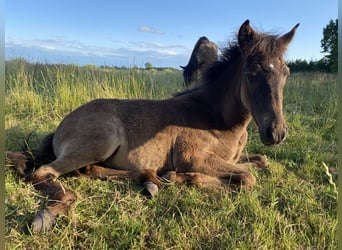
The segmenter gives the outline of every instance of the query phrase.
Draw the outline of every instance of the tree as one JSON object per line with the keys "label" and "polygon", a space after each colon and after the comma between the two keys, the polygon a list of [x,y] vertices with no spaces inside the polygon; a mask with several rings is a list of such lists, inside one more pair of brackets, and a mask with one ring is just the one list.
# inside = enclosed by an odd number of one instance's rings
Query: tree
{"label": "tree", "polygon": [[335,21],[331,19],[329,23],[323,30],[323,37],[321,41],[321,46],[323,54],[324,53],[326,53],[325,57],[323,58],[330,72],[337,72],[338,64],[338,19],[335,20]]}
{"label": "tree", "polygon": [[153,65],[149,62],[146,62],[145,64],[145,68],[146,70],[150,70],[153,69]]}

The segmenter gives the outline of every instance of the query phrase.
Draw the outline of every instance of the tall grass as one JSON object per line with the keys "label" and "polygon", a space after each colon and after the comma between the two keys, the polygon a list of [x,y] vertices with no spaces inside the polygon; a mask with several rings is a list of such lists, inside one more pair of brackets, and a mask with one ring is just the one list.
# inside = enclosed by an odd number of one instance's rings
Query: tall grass
{"label": "tall grass", "polygon": [[[265,154],[270,160],[270,171],[252,170],[257,178],[257,185],[253,191],[206,190],[184,185],[164,183],[156,199],[147,200],[140,194],[141,188],[130,180],[119,180],[103,181],[62,177],[60,181],[78,193],[78,200],[74,210],[68,215],[58,219],[55,229],[42,235],[30,235],[29,224],[34,214],[47,199],[30,186],[21,181],[12,170],[6,169],[6,211],[6,249],[204,249],[337,249],[337,196],[335,186],[337,182],[337,134],[336,129],[337,111],[336,76],[315,73],[293,75],[286,86],[284,100],[284,111],[290,130],[287,142],[275,147],[266,147],[261,144],[255,124],[251,124],[249,130],[250,138],[246,151]],[[6,64],[6,149],[18,151],[25,140],[30,147],[36,147],[42,137],[53,130],[67,113],[83,103],[95,98],[167,98],[182,88],[181,71],[149,71],[134,69],[124,70],[55,65],[34,65],[19,61],[13,61]]]}
{"label": "tall grass", "polygon": [[180,71],[174,72],[169,70],[161,71],[154,70],[150,71],[135,69],[102,69],[96,68],[80,67],[73,65],[54,65],[28,64],[24,61],[18,60],[7,62],[6,69],[6,123],[10,123],[10,127],[15,130],[20,129],[25,133],[29,131],[40,131],[44,133],[54,130],[64,116],[82,104],[96,98],[144,98],[157,99],[169,97],[174,93],[181,90],[182,77]]}

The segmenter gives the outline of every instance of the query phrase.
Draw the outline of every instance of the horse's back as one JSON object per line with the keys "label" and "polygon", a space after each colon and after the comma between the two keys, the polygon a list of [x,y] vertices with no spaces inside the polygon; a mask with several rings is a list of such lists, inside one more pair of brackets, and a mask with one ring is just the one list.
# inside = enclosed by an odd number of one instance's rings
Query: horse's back
{"label": "horse's back", "polygon": [[103,162],[109,167],[121,169],[135,169],[146,165],[155,166],[164,165],[169,150],[173,135],[167,128],[168,122],[166,118],[168,114],[166,101],[142,100],[96,99],[81,106],[73,111],[65,117],[55,132],[53,144],[55,155],[59,158],[64,158],[68,157],[83,163],[90,164],[97,162]]}

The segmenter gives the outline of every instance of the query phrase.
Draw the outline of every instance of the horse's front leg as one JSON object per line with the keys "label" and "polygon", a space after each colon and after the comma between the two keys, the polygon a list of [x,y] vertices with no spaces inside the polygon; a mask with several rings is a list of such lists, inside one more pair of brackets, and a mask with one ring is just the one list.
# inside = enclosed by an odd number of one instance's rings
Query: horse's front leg
{"label": "horse's front leg", "polygon": [[268,162],[266,157],[262,155],[258,154],[241,153],[238,163],[246,164],[250,166],[255,167],[259,169],[264,170],[268,169]]}
{"label": "horse's front leg", "polygon": [[242,164],[230,164],[219,158],[211,158],[199,165],[195,165],[186,171],[179,171],[181,172],[171,171],[167,172],[163,177],[177,183],[186,183],[193,184],[200,187],[210,187],[214,188],[218,187],[222,187],[222,185],[228,185],[236,187],[244,187],[250,190],[255,185],[256,179],[253,174],[249,170],[249,166]]}
{"label": "horse's front leg", "polygon": [[267,159],[264,155],[256,154],[242,153],[243,149],[244,149],[248,139],[248,133],[246,129],[242,134],[239,140],[238,146],[236,150],[238,159],[238,163],[244,163],[242,164],[248,163],[249,166],[258,168],[264,170],[268,168],[268,164]]}
{"label": "horse's front leg", "polygon": [[226,185],[217,177],[215,177],[207,175],[201,173],[191,172],[182,173],[178,173],[175,171],[167,171],[162,177],[172,182],[180,184],[184,183],[202,188],[222,188]]}

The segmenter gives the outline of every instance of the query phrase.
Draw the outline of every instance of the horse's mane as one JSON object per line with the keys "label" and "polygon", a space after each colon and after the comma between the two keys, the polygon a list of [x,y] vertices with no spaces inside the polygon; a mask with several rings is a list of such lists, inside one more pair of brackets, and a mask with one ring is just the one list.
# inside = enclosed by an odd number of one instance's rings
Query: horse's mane
{"label": "horse's mane", "polygon": [[[176,94],[173,96],[179,96],[191,93],[197,91],[205,86],[217,81],[216,80],[221,74],[221,72],[225,71],[231,64],[235,64],[238,62],[236,60],[240,58],[242,54],[241,49],[237,40],[228,43],[228,46],[222,50],[220,58],[209,67],[207,71],[204,75],[204,80],[202,84],[197,87],[193,89],[183,91]],[[247,51],[244,51],[244,57],[249,58],[247,57],[253,56],[260,55],[272,57],[281,57],[283,51],[279,47],[277,41],[278,35],[275,35],[267,33],[255,33],[252,41],[249,42]]]}
{"label": "horse's mane", "polygon": [[206,85],[210,84],[215,81],[216,78],[220,76],[221,72],[223,71],[233,63],[236,63],[236,59],[240,57],[241,55],[240,49],[237,43],[235,42],[231,42],[228,47],[224,48],[220,57],[219,60],[212,64],[208,69],[204,76],[204,85]]}
{"label": "horse's mane", "polygon": [[181,96],[187,94],[193,93],[207,85],[212,81],[214,77],[218,75],[230,62],[231,61],[236,57],[239,52],[239,48],[237,44],[235,43],[234,43],[225,48],[219,60],[213,63],[212,64],[204,75],[204,81],[199,85],[191,89],[186,89],[188,90],[181,91],[173,95],[174,96]]}
{"label": "horse's mane", "polygon": [[233,62],[235,62],[235,59],[240,55],[241,55],[240,49],[237,43],[233,42],[235,43],[230,44],[227,48],[223,49],[221,57],[208,68],[207,72],[205,72],[202,83],[194,88],[185,90],[174,94],[174,96],[180,96],[188,94],[193,93],[199,90],[213,82],[215,82],[214,80],[219,76],[221,72],[225,70],[227,66]]}
{"label": "horse's mane", "polygon": [[[248,45],[248,50],[244,52],[244,57],[249,58],[247,57],[260,55],[272,57],[281,57],[283,51],[279,47],[277,43],[278,35],[273,35],[266,33],[256,33],[253,38],[253,39]],[[208,70],[205,75],[204,79],[205,84],[209,84],[219,76],[222,71],[232,63],[236,63],[237,58],[241,58],[241,48],[236,40],[229,43],[228,47],[224,48],[222,52],[221,56],[218,61],[213,64]]]}

